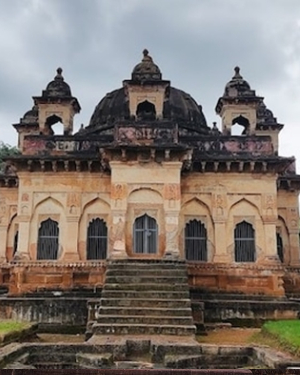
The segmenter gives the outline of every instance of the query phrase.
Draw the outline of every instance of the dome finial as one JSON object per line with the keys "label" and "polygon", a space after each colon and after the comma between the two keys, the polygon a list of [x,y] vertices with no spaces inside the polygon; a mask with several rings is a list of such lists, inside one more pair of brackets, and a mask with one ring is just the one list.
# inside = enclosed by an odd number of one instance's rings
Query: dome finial
{"label": "dome finial", "polygon": [[60,66],[59,69],[58,67],[56,71],[57,73],[57,74],[55,78],[56,80],[59,79],[63,80],[63,76],[62,75],[63,70]]}
{"label": "dome finial", "polygon": [[242,77],[240,73],[240,68],[241,67],[237,66],[234,68],[235,74],[233,78],[237,79],[241,79]]}
{"label": "dome finial", "polygon": [[147,57],[149,55],[149,51],[146,49],[144,49],[143,52],[144,57]]}

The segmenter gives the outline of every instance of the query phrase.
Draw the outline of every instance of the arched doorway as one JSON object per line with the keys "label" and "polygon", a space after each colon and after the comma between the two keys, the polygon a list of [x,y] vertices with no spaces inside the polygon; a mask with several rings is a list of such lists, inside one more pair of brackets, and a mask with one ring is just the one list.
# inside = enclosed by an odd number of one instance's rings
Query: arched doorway
{"label": "arched doorway", "polygon": [[157,223],[155,219],[146,214],[140,217],[135,220],[133,228],[134,250],[134,254],[157,254],[158,248],[158,228]]}
{"label": "arched doorway", "polygon": [[207,261],[208,256],[207,251],[207,231],[204,224],[199,220],[194,219],[190,221],[186,224],[185,231],[185,254],[186,260],[191,261]]}

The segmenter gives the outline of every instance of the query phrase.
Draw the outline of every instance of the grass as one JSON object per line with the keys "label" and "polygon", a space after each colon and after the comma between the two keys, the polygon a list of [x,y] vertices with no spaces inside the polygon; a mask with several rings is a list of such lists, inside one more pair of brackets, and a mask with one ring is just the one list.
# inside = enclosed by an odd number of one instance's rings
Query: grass
{"label": "grass", "polygon": [[271,321],[264,324],[261,331],[262,336],[272,339],[276,341],[280,347],[288,351],[292,354],[299,356],[300,354],[300,320],[283,320],[281,321]]}
{"label": "grass", "polygon": [[22,331],[22,330],[30,327],[32,325],[29,323],[19,322],[8,320],[0,320],[0,336],[3,336],[9,333],[14,332]]}

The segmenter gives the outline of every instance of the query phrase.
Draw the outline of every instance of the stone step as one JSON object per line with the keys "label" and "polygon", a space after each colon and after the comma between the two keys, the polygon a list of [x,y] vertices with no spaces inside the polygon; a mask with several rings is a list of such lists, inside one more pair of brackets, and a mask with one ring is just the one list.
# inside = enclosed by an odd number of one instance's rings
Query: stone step
{"label": "stone step", "polygon": [[191,316],[175,316],[177,317],[171,316],[154,316],[146,315],[148,316],[141,315],[143,316],[135,315],[117,315],[113,316],[100,314],[97,318],[97,323],[102,324],[102,323],[107,324],[115,325],[116,324],[136,324],[134,325],[140,324],[145,325],[143,324],[150,325],[168,325],[172,326],[172,325],[176,326],[193,325],[193,320]]}
{"label": "stone step", "polygon": [[98,309],[98,314],[108,315],[112,316],[116,315],[121,316],[123,315],[142,316],[191,316],[192,312],[191,308],[178,308],[176,304],[176,308],[172,308],[164,307],[166,308],[140,307],[128,307],[124,306],[116,307],[115,306],[111,307],[100,306],[99,311]]}
{"label": "stone step", "polygon": [[136,308],[144,307],[145,308],[153,308],[153,306],[160,308],[191,308],[191,302],[189,298],[176,299],[162,298],[135,298],[131,296],[130,298],[115,297],[107,298],[101,298],[100,303],[101,301],[101,306]]}
{"label": "stone step", "polygon": [[153,276],[151,277],[158,276],[173,276],[186,277],[187,273],[185,268],[181,269],[153,269],[143,268],[142,270],[138,269],[108,269],[106,273],[106,276],[140,276],[142,272],[143,277],[144,276]]}
{"label": "stone step", "polygon": [[184,264],[175,265],[173,264],[158,264],[160,263],[154,264],[142,263],[128,264],[124,263],[124,264],[119,263],[121,264],[112,264],[107,267],[111,271],[119,271],[131,269],[132,270],[141,271],[146,270],[150,271],[161,270],[168,270],[172,271],[173,270],[177,270],[186,271],[186,265]]}
{"label": "stone step", "polygon": [[176,325],[166,325],[144,324],[103,324],[105,323],[99,324],[97,323],[93,325],[93,333],[97,335],[108,335],[112,334],[119,335],[167,335],[188,336],[195,335],[196,329],[194,325],[187,326],[187,325],[182,326]]}
{"label": "stone step", "polygon": [[120,290],[126,291],[124,290],[147,291],[181,291],[185,291],[189,292],[189,286],[186,284],[170,284],[148,283],[121,283],[123,284],[118,283],[114,284],[115,283],[106,283],[103,289],[104,290],[115,290],[122,291]]}
{"label": "stone step", "polygon": [[240,366],[247,366],[249,363],[249,357],[244,355],[235,354],[231,356],[225,355],[214,355],[210,356],[206,355],[167,355],[164,360],[164,364],[167,368],[178,369],[200,369],[225,368],[229,369],[236,368]]}
{"label": "stone step", "polygon": [[88,368],[95,369],[107,369],[112,368],[113,364],[113,354],[111,353],[99,353],[95,354],[83,353],[78,353],[76,356],[76,362],[80,368],[84,369]]}
{"label": "stone step", "polygon": [[142,291],[128,290],[124,291],[108,290],[104,289],[102,292],[102,297],[109,298],[142,298],[146,299],[150,298],[165,299],[163,298],[170,299],[189,299],[189,292],[187,291],[148,291],[150,290]]}
{"label": "stone step", "polygon": [[121,275],[123,276],[106,276],[105,279],[105,284],[113,283],[114,284],[118,283],[122,284],[127,283],[153,283],[153,280],[154,281],[159,284],[170,284],[168,285],[184,283],[185,285],[187,282],[187,277],[169,276],[146,276],[142,275],[136,276],[125,276]]}

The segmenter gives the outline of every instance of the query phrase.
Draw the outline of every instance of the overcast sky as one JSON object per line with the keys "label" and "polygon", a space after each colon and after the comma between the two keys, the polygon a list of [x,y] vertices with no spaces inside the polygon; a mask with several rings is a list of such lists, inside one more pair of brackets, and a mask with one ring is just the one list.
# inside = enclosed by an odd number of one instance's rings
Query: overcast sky
{"label": "overcast sky", "polygon": [[241,73],[259,95],[264,96],[266,105],[272,110],[280,123],[284,123],[285,127],[281,134],[281,154],[285,156],[296,156],[300,160],[300,0],[83,0],[0,0],[0,140],[15,146],[17,142],[16,132],[10,124],[17,123],[24,113],[32,107],[32,96],[38,96],[55,75],[56,69],[61,65],[65,79],[71,86],[73,95],[77,97],[82,107],[81,113],[75,117],[75,127],[88,124],[95,106],[106,93],[120,87],[124,79],[130,78],[132,69],[141,59],[143,49],[147,48],[163,74],[163,78],[171,80],[172,85],[189,93],[202,105],[209,125],[216,120],[220,127],[220,120],[216,115],[214,109],[218,99],[223,93],[226,82],[230,80],[236,65],[241,66]]}

